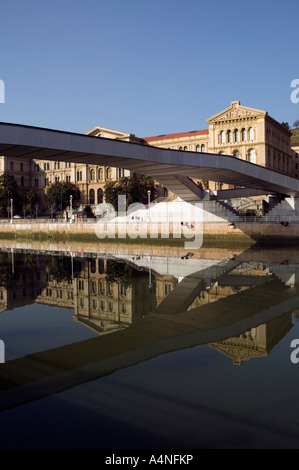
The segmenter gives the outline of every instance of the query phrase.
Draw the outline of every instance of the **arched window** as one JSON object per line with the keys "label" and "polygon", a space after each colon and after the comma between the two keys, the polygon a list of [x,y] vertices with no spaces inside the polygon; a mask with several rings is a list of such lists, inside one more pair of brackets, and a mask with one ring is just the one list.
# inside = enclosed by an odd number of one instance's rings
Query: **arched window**
{"label": "arched window", "polygon": [[93,257],[90,261],[90,265],[91,273],[94,273],[92,274],[96,273],[96,259],[94,258]]}
{"label": "arched window", "polygon": [[47,163],[47,170],[51,169],[50,168],[50,163]]}
{"label": "arched window", "polygon": [[252,163],[256,163],[256,154],[254,149],[250,149],[249,154],[249,162]]}
{"label": "arched window", "polygon": [[106,170],[106,177],[109,181],[110,180],[112,176],[112,172],[110,167],[109,166]]}
{"label": "arched window", "polygon": [[225,133],[226,132],[222,131],[220,133],[220,143],[225,143]]}
{"label": "arched window", "polygon": [[232,134],[231,130],[228,130],[227,133],[227,139],[228,143],[232,143]]}
{"label": "arched window", "polygon": [[103,180],[104,178],[103,168],[100,168],[98,171],[98,178],[99,180]]}
{"label": "arched window", "polygon": [[235,142],[239,142],[240,140],[240,134],[238,129],[235,129],[234,134]]}
{"label": "arched window", "polygon": [[184,151],[188,151],[188,147],[186,145],[184,148]]}
{"label": "arched window", "polygon": [[99,204],[103,203],[103,191],[100,187],[97,191],[97,203]]}
{"label": "arched window", "polygon": [[77,175],[77,181],[80,181],[80,173],[78,170]]}
{"label": "arched window", "polygon": [[95,177],[95,171],[96,170],[92,169],[90,171],[90,180],[93,181],[94,181]]}
{"label": "arched window", "polygon": [[196,152],[200,152],[201,151],[200,146],[201,145],[196,145]]}
{"label": "arched window", "polygon": [[242,137],[242,141],[246,141],[247,140],[247,136],[246,129],[243,128],[241,132]]}
{"label": "arched window", "polygon": [[89,204],[91,205],[95,204],[95,193],[94,189],[90,189],[89,194]]}
{"label": "arched window", "polygon": [[248,130],[249,136],[249,140],[252,141],[254,140],[254,136],[253,129],[251,126]]}
{"label": "arched window", "polygon": [[237,149],[235,152],[234,150],[233,156],[237,158],[240,158],[240,153]]}
{"label": "arched window", "polygon": [[205,152],[206,151],[206,147],[205,144],[202,144],[201,147],[201,152]]}
{"label": "arched window", "polygon": [[182,150],[182,147],[180,145],[179,150]]}

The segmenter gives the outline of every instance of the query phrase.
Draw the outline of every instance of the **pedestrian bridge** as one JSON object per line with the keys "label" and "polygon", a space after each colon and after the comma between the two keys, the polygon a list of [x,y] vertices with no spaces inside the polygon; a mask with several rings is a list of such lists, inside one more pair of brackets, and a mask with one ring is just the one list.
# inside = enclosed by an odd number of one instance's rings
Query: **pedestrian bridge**
{"label": "pedestrian bridge", "polygon": [[244,189],[237,189],[218,192],[218,197],[222,199],[237,197],[277,193],[295,197],[299,197],[299,180],[272,170],[230,156],[159,148],[146,145],[68,132],[7,123],[0,123],[0,155],[16,158],[24,158],[68,162],[117,167],[150,176],[185,201],[194,201],[208,198],[208,193],[200,189],[190,178],[196,178],[230,184]]}

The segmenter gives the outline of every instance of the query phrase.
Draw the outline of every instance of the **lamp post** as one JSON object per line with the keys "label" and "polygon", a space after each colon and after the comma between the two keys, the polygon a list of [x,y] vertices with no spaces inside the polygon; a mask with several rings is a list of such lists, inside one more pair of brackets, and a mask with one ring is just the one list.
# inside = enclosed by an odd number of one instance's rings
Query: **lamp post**
{"label": "lamp post", "polygon": [[149,218],[149,223],[150,221],[150,203],[151,191],[149,190],[147,191],[148,199],[148,204]]}
{"label": "lamp post", "polygon": [[72,207],[72,203],[73,197],[74,196],[70,195],[70,202],[71,214],[70,223],[73,223],[73,216],[72,211],[73,213]]}
{"label": "lamp post", "polygon": [[11,204],[11,224],[13,224],[13,199],[10,200]]}

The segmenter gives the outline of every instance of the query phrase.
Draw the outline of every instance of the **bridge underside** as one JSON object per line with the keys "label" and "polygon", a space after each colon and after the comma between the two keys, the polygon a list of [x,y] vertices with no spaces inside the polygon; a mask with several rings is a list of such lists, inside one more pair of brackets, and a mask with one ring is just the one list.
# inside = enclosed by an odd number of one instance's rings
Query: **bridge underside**
{"label": "bridge underside", "polygon": [[73,133],[5,123],[0,123],[0,154],[9,157],[47,160],[116,167],[150,176],[166,187],[179,197],[186,201],[192,201],[202,199],[206,196],[189,178],[195,178],[230,184],[241,188],[230,192],[220,191],[219,198],[223,199],[245,195],[273,194],[278,193],[295,197],[299,197],[299,181],[294,178],[280,173],[230,156],[165,149],[139,144]]}

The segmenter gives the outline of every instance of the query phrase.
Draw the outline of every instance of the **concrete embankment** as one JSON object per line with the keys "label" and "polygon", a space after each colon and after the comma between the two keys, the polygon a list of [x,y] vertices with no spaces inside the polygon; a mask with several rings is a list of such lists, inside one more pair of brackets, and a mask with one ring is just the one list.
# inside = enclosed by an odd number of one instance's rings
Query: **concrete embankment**
{"label": "concrete embankment", "polygon": [[[208,223],[203,223],[200,229],[203,235],[203,243],[216,242],[227,242],[231,243],[238,242],[248,244],[256,242],[265,243],[299,243],[299,222],[290,222],[285,225],[281,223],[247,222],[237,222],[233,223],[221,222],[210,222]],[[98,235],[99,225],[96,223],[62,223],[28,222],[24,223],[14,222],[14,224],[6,223],[0,223],[0,234],[6,238],[11,235],[15,238],[35,238],[39,237],[48,238],[59,238],[61,237],[74,240],[98,238],[103,242],[113,242],[113,237],[104,236],[99,238]],[[169,238],[164,231],[165,226],[161,224],[152,224],[151,231],[147,231],[146,238],[141,238],[140,228],[138,226],[130,228],[130,233],[125,239],[119,240],[139,244],[139,243],[146,244],[148,243],[168,245],[169,243],[178,245],[183,245],[184,241],[188,240],[192,241],[192,235],[196,233],[185,228],[179,233],[175,233],[175,227],[169,226]],[[117,226],[115,236],[117,238]],[[124,233],[124,227],[122,227],[122,233]],[[132,232],[135,236],[131,236]],[[156,234],[156,237],[151,235]]]}

